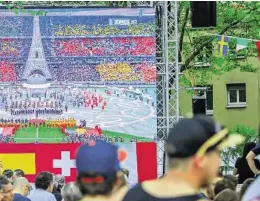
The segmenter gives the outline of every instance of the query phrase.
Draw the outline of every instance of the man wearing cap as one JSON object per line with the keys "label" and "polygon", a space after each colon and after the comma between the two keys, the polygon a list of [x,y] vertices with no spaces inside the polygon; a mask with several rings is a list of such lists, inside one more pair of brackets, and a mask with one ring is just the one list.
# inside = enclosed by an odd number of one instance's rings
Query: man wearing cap
{"label": "man wearing cap", "polygon": [[92,200],[106,200],[121,201],[128,189],[126,186],[121,187],[121,183],[122,173],[119,162],[118,155],[118,150],[116,146],[111,144],[104,141],[91,141],[91,142],[81,145],[77,153],[76,160],[76,165],[78,173],[77,179],[77,183],[81,192],[83,195],[82,201]]}
{"label": "man wearing cap", "polygon": [[171,129],[165,144],[165,148],[168,158],[168,171],[161,179],[155,180],[147,181],[131,189],[124,198],[123,201],[138,201],[149,200],[158,201],[162,200],[173,201],[193,201],[201,199],[198,194],[201,188],[209,185],[213,179],[217,177],[220,163],[220,149],[231,145],[232,140],[235,144],[243,142],[243,138],[238,135],[234,135],[228,136],[228,130],[223,128],[212,119],[206,116],[196,116],[190,119],[184,119],[177,123],[174,128]]}

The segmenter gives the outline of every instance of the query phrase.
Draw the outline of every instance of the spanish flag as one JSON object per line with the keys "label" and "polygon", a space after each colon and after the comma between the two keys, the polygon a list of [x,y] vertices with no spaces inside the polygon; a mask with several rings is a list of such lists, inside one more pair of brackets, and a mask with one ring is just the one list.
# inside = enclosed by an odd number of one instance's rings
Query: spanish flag
{"label": "spanish flag", "polygon": [[0,154],[0,161],[2,161],[3,167],[3,169],[10,169],[14,170],[17,169],[21,169],[28,175],[35,175],[36,171],[35,157],[35,153],[6,153],[4,154]]}

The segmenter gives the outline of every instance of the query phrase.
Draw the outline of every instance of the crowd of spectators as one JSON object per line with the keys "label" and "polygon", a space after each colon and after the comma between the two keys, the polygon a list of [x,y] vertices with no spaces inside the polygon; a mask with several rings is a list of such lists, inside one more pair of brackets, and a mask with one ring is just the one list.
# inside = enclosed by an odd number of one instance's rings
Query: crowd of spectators
{"label": "crowd of spectators", "polygon": [[125,35],[129,36],[150,35],[154,35],[155,31],[155,25],[151,23],[141,23],[139,24],[133,24],[129,25],[126,27],[122,27],[110,25],[81,25],[77,24],[71,25],[56,25],[54,32],[54,36],[58,37],[65,36],[83,36],[87,35],[94,36],[99,36],[106,35],[104,36]]}
{"label": "crowd of spectators", "polygon": [[122,56],[154,56],[156,51],[155,44],[155,37],[145,37],[139,36],[137,37],[124,37],[108,38],[79,38],[65,39],[67,38],[59,39],[43,39],[43,44],[45,52],[46,57],[51,56],[58,56],[56,57],[63,56],[117,56],[115,57]]}
{"label": "crowd of spectators", "polygon": [[3,61],[1,62],[0,63],[0,82],[13,82],[17,80],[17,78],[15,66],[14,64],[8,63]]}
{"label": "crowd of spectators", "polygon": [[97,68],[97,72],[100,74],[102,82],[103,81],[113,81],[117,80],[124,81],[135,81],[140,80],[140,78],[133,68],[128,64],[126,63],[118,63],[116,64],[112,64],[98,65]]}
{"label": "crowd of spectators", "polygon": [[29,38],[9,39],[11,38],[6,37],[8,38],[4,38],[0,39],[0,57],[5,58],[5,57],[10,58],[12,58],[25,57],[27,60],[29,52],[31,44],[31,39]]}
{"label": "crowd of spectators", "polygon": [[0,36],[3,37],[29,37],[33,35],[33,16],[14,16],[10,17],[6,16],[1,16],[0,21]]}
{"label": "crowd of spectators", "polygon": [[97,18],[96,16],[73,16],[73,18],[66,16],[52,17],[54,16],[45,16],[40,18],[40,28],[42,37],[49,36],[55,37],[74,36],[87,36],[85,35],[94,36],[108,36],[127,35],[131,36],[142,35],[155,35],[155,29],[154,18],[151,16],[147,16],[135,17],[133,18],[129,17],[128,19],[136,21],[135,23],[131,23],[127,25],[113,25],[109,24],[110,16],[101,16]]}
{"label": "crowd of spectators", "polygon": [[52,76],[53,80],[58,81],[99,81],[100,79],[100,77],[95,68],[95,65],[81,66],[75,66],[65,67],[62,65],[53,65],[49,66]]}
{"label": "crowd of spectators", "polygon": [[93,135],[72,134],[68,134],[62,139],[62,143],[86,143],[94,140],[94,141],[98,140],[107,142],[112,143],[122,143],[127,142],[125,143],[134,142],[144,142],[148,140],[143,137],[144,138],[131,137],[133,138],[126,138],[126,139],[121,137],[115,136],[106,136],[102,134],[100,135],[91,134]]}
{"label": "crowd of spectators", "polygon": [[150,64],[140,64],[118,63],[104,64],[96,65],[90,64],[86,66],[83,66],[79,64],[75,65],[71,65],[70,67],[64,67],[65,63],[59,65],[57,64],[53,64],[49,66],[54,81],[80,81],[91,82],[91,81],[95,82],[103,81],[101,82],[112,81],[133,82],[137,81],[141,83],[154,83],[156,80],[156,67]]}
{"label": "crowd of spectators", "polygon": [[[31,201],[36,201],[40,200],[49,201],[81,201],[85,200],[122,201],[136,201],[147,200],[160,201],[164,200],[189,201],[207,200],[222,201],[260,201],[259,197],[260,177],[255,179],[252,175],[247,178],[243,177],[243,181],[238,179],[236,173],[233,175],[223,175],[219,170],[221,162],[220,153],[221,149],[234,146],[242,143],[244,138],[237,134],[229,135],[227,129],[216,122],[212,119],[206,116],[198,115],[189,119],[183,119],[176,124],[174,128],[170,129],[169,133],[165,142],[165,153],[168,158],[168,162],[169,166],[166,174],[157,179],[149,180],[133,186],[128,186],[129,171],[121,168],[118,153],[118,148],[113,142],[124,142],[118,138],[112,139],[102,135],[96,136],[90,136],[78,135],[76,139],[69,139],[69,142],[82,143],[77,150],[75,160],[77,175],[75,182],[66,184],[65,177],[61,175],[55,175],[50,172],[40,172],[35,179],[35,188],[31,188],[25,174],[20,170],[13,171],[9,169],[5,169],[0,177],[0,201],[18,201],[22,200]],[[252,149],[251,144],[245,147],[245,153],[254,152],[259,149],[259,145]],[[82,138],[81,142],[78,138]],[[237,160],[241,161],[241,157]]]}
{"label": "crowd of spectators", "polygon": [[142,72],[143,78],[143,79],[145,82],[152,83],[156,81],[156,66],[154,65],[144,64],[141,64],[137,65],[137,70],[140,70],[141,74]]}
{"label": "crowd of spectators", "polygon": [[[94,57],[89,57],[77,56],[69,57],[65,56],[67,57],[46,57],[46,62],[47,60],[48,65],[59,64],[63,64],[64,66],[85,65],[93,64],[108,63],[119,63],[117,62],[124,63],[154,63],[155,61],[155,56],[127,56],[115,57],[111,56],[99,57],[100,56]],[[0,60],[1,62],[1,57]]]}

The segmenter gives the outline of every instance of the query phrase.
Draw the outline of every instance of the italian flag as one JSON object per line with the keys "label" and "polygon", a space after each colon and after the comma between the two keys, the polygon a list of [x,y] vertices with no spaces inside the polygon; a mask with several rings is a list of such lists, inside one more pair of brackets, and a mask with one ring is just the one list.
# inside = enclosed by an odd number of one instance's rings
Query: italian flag
{"label": "italian flag", "polygon": [[236,52],[240,52],[239,51],[248,47],[248,40],[246,39],[237,38],[236,51]]}

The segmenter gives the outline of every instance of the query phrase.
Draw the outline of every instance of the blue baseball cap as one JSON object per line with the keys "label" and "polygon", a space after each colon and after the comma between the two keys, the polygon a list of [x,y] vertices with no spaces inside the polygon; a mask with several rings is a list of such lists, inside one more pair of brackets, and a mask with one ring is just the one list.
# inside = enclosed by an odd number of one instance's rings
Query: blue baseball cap
{"label": "blue baseball cap", "polygon": [[79,147],[76,157],[76,167],[79,174],[87,172],[94,172],[107,175],[116,173],[116,172],[120,171],[120,163],[118,157],[118,147],[110,143],[103,141],[91,141],[88,143],[84,144]]}

